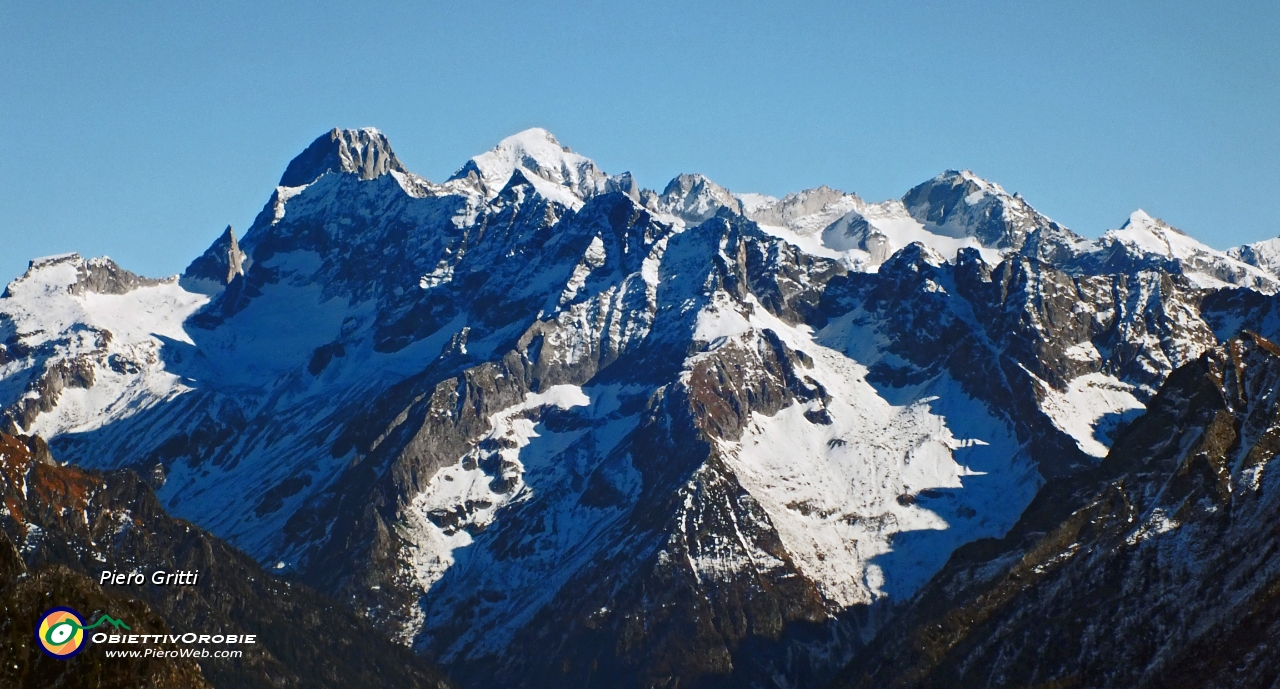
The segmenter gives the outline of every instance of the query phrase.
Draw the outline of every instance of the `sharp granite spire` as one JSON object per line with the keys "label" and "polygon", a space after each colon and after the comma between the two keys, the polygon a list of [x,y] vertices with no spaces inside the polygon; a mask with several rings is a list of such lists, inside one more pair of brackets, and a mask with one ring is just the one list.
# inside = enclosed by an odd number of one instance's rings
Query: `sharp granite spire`
{"label": "sharp granite spire", "polygon": [[233,227],[228,225],[223,235],[228,239],[227,258],[228,269],[226,277],[226,283],[230,283],[236,276],[244,274],[243,265],[243,260],[245,256],[240,249],[234,233]]}
{"label": "sharp granite spire", "polygon": [[181,276],[183,286],[189,290],[206,294],[216,293],[238,276],[244,275],[248,257],[240,247],[232,226],[228,225],[216,241],[199,257],[188,266]]}

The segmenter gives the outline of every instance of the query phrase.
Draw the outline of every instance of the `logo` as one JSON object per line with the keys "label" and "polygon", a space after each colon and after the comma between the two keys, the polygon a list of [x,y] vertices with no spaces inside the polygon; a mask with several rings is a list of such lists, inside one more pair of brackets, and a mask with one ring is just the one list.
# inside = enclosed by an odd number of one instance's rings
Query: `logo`
{"label": "logo", "polygon": [[131,629],[124,622],[104,614],[93,624],[86,626],[83,619],[75,610],[65,607],[58,607],[45,611],[36,626],[35,635],[40,648],[49,656],[61,659],[68,659],[83,650],[85,639],[85,631],[109,622],[115,628]]}

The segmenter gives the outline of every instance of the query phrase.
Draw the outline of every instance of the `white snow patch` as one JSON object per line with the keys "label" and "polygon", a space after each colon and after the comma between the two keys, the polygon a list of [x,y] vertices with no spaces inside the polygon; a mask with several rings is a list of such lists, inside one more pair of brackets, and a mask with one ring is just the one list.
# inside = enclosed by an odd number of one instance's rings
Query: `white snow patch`
{"label": "white snow patch", "polygon": [[1077,361],[1084,362],[1092,362],[1101,360],[1101,355],[1093,344],[1089,341],[1085,341],[1072,346],[1066,349],[1064,353],[1067,358]]}
{"label": "white snow patch", "polygon": [[295,186],[297,187],[278,186],[276,189],[276,195],[275,204],[273,210],[273,224],[277,223],[285,217],[286,209],[286,205],[288,201],[302,193],[309,185]]}
{"label": "white snow patch", "polygon": [[749,216],[754,213],[765,208],[775,205],[779,200],[775,197],[754,193],[733,194],[742,204],[744,212]]}
{"label": "white snow patch", "polygon": [[581,206],[582,199],[603,189],[607,177],[590,158],[566,150],[546,129],[532,128],[503,139],[495,148],[472,159],[491,198],[505,186],[515,170],[520,168],[544,197],[574,208]]}
{"label": "white snow patch", "polygon": [[739,311],[734,300],[722,291],[717,290],[711,297],[710,301],[698,312],[693,337],[694,341],[714,343],[719,340],[740,335],[752,329],[752,324],[747,317]]}
{"label": "white snow patch", "polygon": [[577,385],[556,385],[542,393],[528,394],[523,402],[493,414],[489,419],[492,428],[485,439],[501,439],[501,479],[514,481],[515,488],[496,493],[492,485],[495,478],[480,468],[477,460],[482,453],[477,449],[460,458],[458,463],[440,469],[420,494],[414,497],[407,511],[413,513],[412,528],[427,540],[415,547],[414,572],[416,581],[425,589],[429,589],[454,563],[453,551],[472,544],[472,535],[464,528],[448,531],[430,521],[428,514],[457,514],[461,524],[482,529],[492,522],[496,512],[521,491],[524,467],[520,460],[520,451],[536,437],[535,422],[525,417],[524,412],[544,406],[556,406],[563,409],[590,404],[590,399]]}
{"label": "white snow patch", "polygon": [[1126,419],[1131,418],[1146,408],[1133,394],[1133,387],[1114,377],[1103,373],[1091,373],[1071,380],[1066,391],[1056,390],[1047,384],[1040,382],[1043,399],[1039,405],[1058,428],[1072,437],[1083,451],[1095,457],[1105,457],[1110,448],[1104,441],[1107,432]]}
{"label": "white snow patch", "polygon": [[582,258],[575,267],[573,272],[562,293],[559,302],[562,305],[572,301],[584,285],[591,272],[605,264],[606,256],[605,248],[602,239],[598,236],[594,236]]}
{"label": "white snow patch", "polygon": [[1126,539],[1126,544],[1135,545],[1152,537],[1172,531],[1180,526],[1180,522],[1169,517],[1163,508],[1154,508],[1148,518],[1133,531]]}
{"label": "white snow patch", "polygon": [[[979,537],[1003,535],[1034,496],[1039,476],[1010,429],[947,377],[935,379],[914,390],[903,391],[903,401],[891,403],[866,381],[867,367],[817,342],[807,327],[789,327],[758,306],[749,318],[719,310],[698,323],[704,337],[743,336],[742,326],[773,329],[791,348],[807,353],[814,361],[810,375],[824,386],[831,399],[824,406],[833,423],[827,425],[811,422],[804,414],[819,407],[818,401],[793,405],[770,417],[754,414],[740,441],[724,444],[727,459],[744,487],[760,502],[800,570],[820,585],[832,602],[844,606],[869,602],[881,596],[908,597],[941,567],[955,547]],[[963,428],[965,436],[955,436],[952,428]]]}
{"label": "white snow patch", "polygon": [[974,236],[954,237],[932,232],[910,215],[901,201],[892,200],[877,204],[869,204],[859,210],[852,211],[829,226],[822,233],[822,242],[828,249],[843,253],[852,269],[872,272],[892,254],[911,243],[918,242],[940,254],[948,260],[953,260],[961,248],[977,249],[987,263],[994,264],[1000,262],[1000,253],[997,249],[985,247]]}

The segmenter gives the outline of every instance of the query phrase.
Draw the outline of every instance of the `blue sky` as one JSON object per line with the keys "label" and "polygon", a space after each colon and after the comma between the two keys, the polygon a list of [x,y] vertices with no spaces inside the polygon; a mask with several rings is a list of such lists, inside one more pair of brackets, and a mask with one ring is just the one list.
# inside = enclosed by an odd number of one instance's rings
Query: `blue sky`
{"label": "blue sky", "polygon": [[511,132],[541,125],[612,173],[631,170],[643,185],[658,188],[679,172],[701,172],[731,189],[779,195],[824,183],[877,201],[896,196],[945,169],[966,167],[1023,195],[1039,210],[1090,237],[1117,226],[1138,206],[1218,248],[1280,235],[1280,48],[1280,2],[1122,2],[674,2],[621,3],[547,2],[173,3],[169,2],[45,3],[0,2],[0,123],[6,136],[0,172],[0,282],[19,275],[30,257],[66,251],[109,256],[148,276],[177,273],[230,223],[243,230],[262,207],[291,157],[331,126],[381,128],[407,167],[437,182]]}

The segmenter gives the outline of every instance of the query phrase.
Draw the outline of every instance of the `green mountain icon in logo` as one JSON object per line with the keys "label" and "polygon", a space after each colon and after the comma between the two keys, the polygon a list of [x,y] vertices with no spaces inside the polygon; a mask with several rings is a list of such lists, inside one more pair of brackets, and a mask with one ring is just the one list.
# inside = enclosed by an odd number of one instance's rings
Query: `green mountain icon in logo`
{"label": "green mountain icon in logo", "polygon": [[129,626],[121,620],[110,616],[104,613],[95,623],[87,626],[82,626],[72,619],[67,619],[53,625],[46,631],[45,640],[52,645],[58,645],[65,642],[79,630],[90,630],[109,622],[116,629],[132,630]]}

